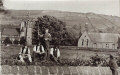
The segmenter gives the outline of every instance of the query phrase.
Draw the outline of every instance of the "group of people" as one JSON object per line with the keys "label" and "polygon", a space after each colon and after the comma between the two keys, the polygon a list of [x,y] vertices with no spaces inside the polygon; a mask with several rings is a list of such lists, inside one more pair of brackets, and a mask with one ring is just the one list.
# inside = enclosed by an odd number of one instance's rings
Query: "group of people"
{"label": "group of people", "polygon": [[22,47],[18,57],[18,60],[21,62],[25,62],[26,58],[29,62],[34,62],[32,61],[36,62],[38,60],[42,60],[40,61],[45,60],[51,60],[57,63],[61,63],[60,58],[60,54],[59,45],[54,45],[54,46],[50,48],[49,43],[51,40],[51,36],[49,32],[48,31],[50,30],[46,29],[45,32],[46,33],[42,36],[44,43],[43,45],[43,42],[38,41],[38,42],[33,48],[32,54],[30,51],[30,47],[29,49],[28,46],[26,44]]}

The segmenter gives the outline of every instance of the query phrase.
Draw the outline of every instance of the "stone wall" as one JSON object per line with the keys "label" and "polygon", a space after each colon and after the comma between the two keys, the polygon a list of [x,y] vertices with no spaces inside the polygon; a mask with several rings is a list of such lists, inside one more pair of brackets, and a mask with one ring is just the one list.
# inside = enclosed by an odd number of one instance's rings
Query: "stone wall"
{"label": "stone wall", "polygon": [[[76,66],[14,66],[2,65],[1,67],[1,71],[2,75],[112,75],[112,74],[109,68],[107,67],[92,67],[86,66],[88,67]],[[119,74],[120,75],[120,71]]]}

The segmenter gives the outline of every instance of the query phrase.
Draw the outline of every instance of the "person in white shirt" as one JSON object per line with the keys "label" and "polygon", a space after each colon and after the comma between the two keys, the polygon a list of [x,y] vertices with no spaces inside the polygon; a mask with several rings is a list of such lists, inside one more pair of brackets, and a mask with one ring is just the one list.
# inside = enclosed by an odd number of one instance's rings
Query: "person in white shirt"
{"label": "person in white shirt", "polygon": [[25,59],[28,59],[29,62],[32,62],[32,59],[30,54],[30,50],[26,45],[22,47],[18,57],[18,60],[22,62],[25,62]]}
{"label": "person in white shirt", "polygon": [[33,60],[37,59],[38,57],[40,60],[44,60],[46,58],[46,54],[43,46],[40,42],[39,44],[35,45],[33,49]]}
{"label": "person in white shirt", "polygon": [[60,53],[59,46],[55,45],[54,46],[54,47],[50,49],[50,59],[53,61],[61,63],[60,57]]}

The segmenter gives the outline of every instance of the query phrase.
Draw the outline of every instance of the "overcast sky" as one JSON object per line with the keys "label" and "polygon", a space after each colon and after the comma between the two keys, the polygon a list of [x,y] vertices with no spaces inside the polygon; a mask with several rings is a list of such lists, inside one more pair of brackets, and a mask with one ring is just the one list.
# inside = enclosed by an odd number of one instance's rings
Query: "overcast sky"
{"label": "overcast sky", "polygon": [[112,15],[116,16],[120,16],[119,8],[120,10],[119,2],[120,4],[119,0],[4,0],[4,7],[7,9],[23,10],[56,10],[67,11],[76,12],[80,12],[84,13],[91,12],[101,14]]}

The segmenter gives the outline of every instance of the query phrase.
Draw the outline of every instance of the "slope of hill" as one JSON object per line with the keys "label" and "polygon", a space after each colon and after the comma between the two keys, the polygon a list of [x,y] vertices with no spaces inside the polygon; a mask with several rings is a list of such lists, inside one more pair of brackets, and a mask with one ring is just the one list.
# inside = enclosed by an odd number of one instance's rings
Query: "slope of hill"
{"label": "slope of hill", "polygon": [[53,16],[61,20],[66,22],[66,25],[67,29],[72,31],[74,35],[75,33],[77,36],[80,30],[80,26],[81,26],[81,30],[83,33],[85,29],[85,25],[87,22],[88,31],[95,32],[103,32],[118,33],[120,32],[120,17],[115,16],[111,16],[99,14],[91,13],[84,13],[68,12],[62,11],[42,10],[33,10],[35,11],[31,10],[10,10],[6,13],[8,14],[3,14],[2,16],[2,20],[1,24],[2,26],[6,25],[10,25],[19,26],[21,21],[27,18],[29,13],[29,18],[34,19],[38,17],[40,17],[44,15],[48,15]]}

